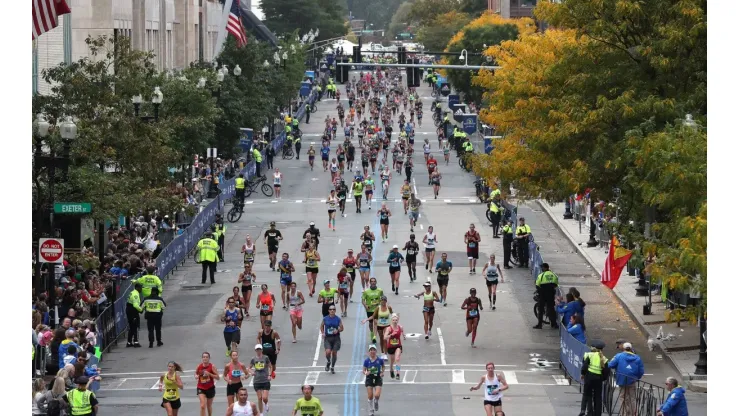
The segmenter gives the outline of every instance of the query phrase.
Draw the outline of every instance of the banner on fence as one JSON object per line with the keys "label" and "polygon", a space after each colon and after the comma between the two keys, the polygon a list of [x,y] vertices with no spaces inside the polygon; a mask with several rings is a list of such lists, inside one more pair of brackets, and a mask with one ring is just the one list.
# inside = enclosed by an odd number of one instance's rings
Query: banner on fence
{"label": "banner on fence", "polygon": [[306,97],[310,94],[311,90],[311,83],[309,82],[302,82],[301,85],[300,92],[300,96],[302,97]]}
{"label": "banner on fence", "polygon": [[306,70],[304,74],[304,76],[309,78],[313,80],[315,77],[315,73],[314,71]]}
{"label": "banner on fence", "polygon": [[467,113],[462,115],[461,124],[462,122],[462,128],[464,132],[470,135],[475,134],[477,130],[477,122],[478,118],[477,114]]}
{"label": "banner on fence", "polygon": [[486,154],[490,154],[493,150],[494,146],[493,145],[492,136],[485,136],[484,139],[484,150]]}
{"label": "banner on fence", "polygon": [[451,109],[453,113],[453,119],[459,123],[461,123],[463,119],[463,114],[465,114],[466,113],[465,104],[455,104]]}
{"label": "banner on fence", "polygon": [[327,64],[330,66],[332,66],[334,63],[335,59],[335,55],[333,54],[327,54],[326,59]]}
{"label": "banner on fence", "polygon": [[248,152],[252,145],[253,141],[253,129],[249,128],[240,128],[239,145],[243,152]]}
{"label": "banner on fence", "polygon": [[583,383],[580,379],[580,374],[584,353],[591,351],[587,346],[576,339],[568,332],[564,325],[560,324],[560,360],[569,376],[578,383]]}
{"label": "banner on fence", "polygon": [[459,103],[460,102],[460,98],[459,95],[455,94],[452,94],[447,97],[448,99],[448,108],[450,108],[451,109],[454,105]]}

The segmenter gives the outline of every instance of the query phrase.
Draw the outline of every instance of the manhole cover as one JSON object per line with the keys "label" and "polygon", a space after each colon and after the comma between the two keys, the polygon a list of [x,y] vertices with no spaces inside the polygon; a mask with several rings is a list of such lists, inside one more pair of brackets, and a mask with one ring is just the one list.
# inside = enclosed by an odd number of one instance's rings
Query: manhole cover
{"label": "manhole cover", "polygon": [[221,273],[228,273],[232,271],[233,270],[227,269],[223,269],[225,270],[219,270],[216,272]]}

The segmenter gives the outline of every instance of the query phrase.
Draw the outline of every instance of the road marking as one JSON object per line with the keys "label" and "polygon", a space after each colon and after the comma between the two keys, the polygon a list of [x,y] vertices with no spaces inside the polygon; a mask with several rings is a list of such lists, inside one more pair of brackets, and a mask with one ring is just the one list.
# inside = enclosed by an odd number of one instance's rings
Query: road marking
{"label": "road marking", "polygon": [[276,203],[279,201],[275,200],[272,200],[271,203]]}
{"label": "road marking", "polygon": [[470,200],[469,198],[469,202],[476,202],[476,200],[471,198]]}
{"label": "road marking", "polygon": [[337,260],[335,259],[333,262],[332,266],[335,266],[337,264]]}
{"label": "road marking", "polygon": [[[415,385],[449,385],[454,383],[447,381],[422,381],[418,382],[414,382]],[[101,389],[101,391],[152,391],[148,388],[126,388],[124,389]],[[272,389],[280,387],[289,388],[303,387],[303,384],[271,384]],[[528,383],[519,383],[519,385],[528,386],[559,386],[555,383]],[[337,383],[317,383],[313,386],[326,386],[343,387],[348,385],[345,383],[335,382]],[[196,387],[190,387],[186,386],[183,390],[191,391],[196,391]],[[469,383],[463,383],[472,386],[478,383],[476,382],[471,382]],[[361,384],[364,382],[364,378],[360,382],[352,384]],[[253,387],[252,383],[251,381],[249,387]]]}
{"label": "road marking", "polygon": [[406,370],[403,378],[402,383],[407,383],[407,384],[416,382],[415,381],[415,379],[419,371],[415,370]]}
{"label": "road marking", "polygon": [[421,230],[425,229],[423,228],[423,224],[419,224],[420,231]]}
{"label": "road marking", "polygon": [[[557,385],[567,385],[571,384],[569,382],[564,376],[560,375],[552,375],[552,377],[555,381]],[[508,381],[508,376],[507,378],[507,383]]]}
{"label": "road marking", "polygon": [[416,188],[415,178],[412,178],[412,180],[414,192],[415,195],[418,195],[417,186]]}
{"label": "road marking", "polygon": [[445,203],[449,203],[452,201],[448,199],[445,199],[444,201]]}
{"label": "road marking", "polygon": [[253,201],[246,201],[246,204],[252,204],[255,202]]}
{"label": "road marking", "polygon": [[326,203],[326,199],[321,199],[320,202],[322,203]]}
{"label": "road marking", "polygon": [[319,378],[320,372],[318,371],[312,371],[307,374],[307,375],[305,379],[304,384],[313,385],[317,384]]}
{"label": "road marking", "polygon": [[460,370],[456,369],[452,371],[452,383],[455,384],[463,384],[465,383],[464,370]]}
{"label": "road marking", "polygon": [[354,379],[353,384],[360,384],[364,383],[365,379],[365,376],[362,370],[358,370],[355,375]]}
{"label": "road marking", "polygon": [[128,379],[125,378],[121,380],[116,387],[116,388],[120,388]]}
{"label": "road marking", "polygon": [[338,245],[342,245],[341,244],[342,239],[340,237],[338,240]]}
{"label": "road marking", "polygon": [[322,337],[320,332],[317,336],[317,340],[314,358],[313,360],[312,367],[317,367],[317,362],[318,362],[321,345],[321,343]]}
{"label": "road marking", "polygon": [[445,355],[445,346],[441,328],[437,328],[438,337],[439,337],[440,350],[441,364],[443,365],[447,365]]}
{"label": "road marking", "polygon": [[159,388],[159,377],[158,377],[156,382],[154,384],[149,390],[158,390]]}
{"label": "road marking", "polygon": [[519,384],[518,379],[515,372],[513,371],[503,371],[504,376],[508,384]]}
{"label": "road marking", "polygon": [[304,201],[302,200],[297,200],[294,202],[298,203],[302,203]]}

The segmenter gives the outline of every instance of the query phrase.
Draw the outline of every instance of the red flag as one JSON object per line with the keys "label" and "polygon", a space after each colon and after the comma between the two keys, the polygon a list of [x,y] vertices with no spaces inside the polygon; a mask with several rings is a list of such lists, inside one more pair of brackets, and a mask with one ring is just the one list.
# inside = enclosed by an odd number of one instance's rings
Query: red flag
{"label": "red flag", "polygon": [[621,247],[616,237],[612,236],[609,252],[606,260],[604,269],[601,275],[601,283],[612,289],[615,287],[621,275],[623,269],[627,264],[633,252],[622,247]]}
{"label": "red flag", "polygon": [[72,12],[71,11],[65,0],[32,0],[32,10],[33,16],[32,21],[33,27],[32,40],[34,40],[44,33],[49,31],[58,26],[58,17]]}

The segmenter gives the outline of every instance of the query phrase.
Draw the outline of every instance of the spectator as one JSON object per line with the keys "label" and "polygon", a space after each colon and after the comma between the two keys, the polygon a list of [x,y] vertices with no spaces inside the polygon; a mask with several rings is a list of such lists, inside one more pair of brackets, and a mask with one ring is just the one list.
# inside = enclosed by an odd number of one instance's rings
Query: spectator
{"label": "spectator", "polygon": [[585,328],[583,324],[579,315],[574,314],[569,317],[571,318],[567,327],[567,331],[576,339],[582,343],[586,344]]}
{"label": "spectator", "polygon": [[51,389],[46,391],[42,400],[46,410],[46,414],[50,416],[57,415],[65,415],[66,403],[65,405],[62,398],[66,395],[65,384],[65,380],[60,377],[55,377],[51,384]]}
{"label": "spectator", "polygon": [[77,362],[77,357],[78,351],[76,346],[74,345],[68,345],[67,348],[66,353],[63,357],[63,362],[65,366],[69,364],[75,365]]}
{"label": "spectator", "polygon": [[583,311],[581,304],[577,301],[572,293],[567,293],[565,302],[562,301],[562,298],[558,298],[559,303],[556,307],[558,314],[563,314],[562,323],[567,326],[570,322],[570,319],[575,313],[582,317]]}
{"label": "spectator", "polygon": [[68,317],[65,317],[62,321],[61,327],[66,331],[68,329],[72,328],[72,318]]}
{"label": "spectator", "polygon": [[64,368],[64,361],[63,359],[66,354],[68,347],[71,345],[77,348],[79,348],[78,344],[73,341],[76,335],[76,331],[72,329],[68,329],[65,333],[65,338],[60,344],[58,351],[58,368]]}
{"label": "spectator", "polygon": [[40,324],[36,329],[38,344],[40,347],[50,346],[51,342],[53,338],[53,333],[48,326],[44,324]]}
{"label": "spectator", "polygon": [[673,377],[668,377],[665,384],[670,393],[665,402],[658,410],[657,415],[660,416],[689,416],[685,394],[685,389],[678,384],[678,380]]}
{"label": "spectator", "polygon": [[65,339],[65,328],[59,326],[54,332],[52,340],[50,344],[51,359],[47,363],[47,373],[56,373],[60,368],[59,362],[61,357],[59,357],[59,351],[61,348],[61,344]]}
{"label": "spectator", "polygon": [[32,397],[32,415],[47,415],[46,409],[47,403],[46,404],[47,389],[43,379],[39,378],[34,380],[33,384]]}
{"label": "spectator", "polygon": [[582,300],[580,296],[580,292],[574,287],[569,288],[569,293],[573,295],[574,299],[580,304],[581,308],[580,307],[581,312],[580,313],[582,320],[585,325],[585,309],[586,303]]}
{"label": "spectator", "polygon": [[622,344],[623,351],[615,355],[609,363],[608,367],[615,370],[616,383],[620,390],[619,397],[621,401],[621,407],[625,414],[635,414],[636,408],[636,382],[640,380],[644,374],[644,367],[641,358],[632,351],[632,346],[628,341]]}
{"label": "spectator", "polygon": [[74,366],[70,364],[63,367],[57,372],[56,377],[64,379],[65,390],[67,391],[71,390],[75,388],[74,380],[75,374]]}

